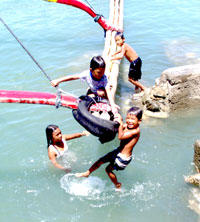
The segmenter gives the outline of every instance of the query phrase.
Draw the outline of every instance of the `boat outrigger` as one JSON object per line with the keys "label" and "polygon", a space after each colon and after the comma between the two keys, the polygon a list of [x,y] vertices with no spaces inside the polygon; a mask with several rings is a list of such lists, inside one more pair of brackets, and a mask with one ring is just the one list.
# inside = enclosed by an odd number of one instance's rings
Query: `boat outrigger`
{"label": "boat outrigger", "polygon": [[[69,108],[73,110],[72,112],[75,119],[85,128],[92,134],[98,137],[101,143],[109,142],[114,139],[118,130],[119,123],[114,121],[113,115],[111,111],[111,108],[107,100],[104,100],[98,97],[93,98],[86,96],[82,96],[78,98],[71,94],[63,91],[57,87],[57,93],[37,92],[26,91],[4,90],[0,90],[0,103],[18,103],[35,104],[52,105],[52,106]],[[76,0],[46,0],[44,1],[55,2],[70,5],[81,9],[85,11],[94,18],[95,22],[97,22],[101,25],[105,32],[108,31],[117,31],[121,30],[108,23],[103,16],[96,13],[94,11],[91,7],[80,1]],[[51,79],[31,54],[17,37],[7,25],[1,17],[0,20],[21,46],[40,69],[51,83]],[[105,113],[109,113],[110,116],[109,119],[103,119],[93,115],[94,112]]]}
{"label": "boat outrigger", "polygon": [[[41,92],[19,91],[0,90],[0,103],[18,103],[35,104],[52,105],[58,107],[63,107],[72,109],[73,115],[76,120],[86,129],[92,134],[98,137],[101,143],[109,142],[114,139],[118,130],[119,124],[118,122],[113,121],[110,105],[107,102],[107,100],[104,100],[98,97],[94,98],[87,96],[81,96],[79,99],[69,94],[65,94],[61,91],[57,94]],[[92,115],[93,111],[94,112],[110,113],[110,119],[103,119]]]}
{"label": "boat outrigger", "polygon": [[96,22],[106,31],[110,30],[115,31],[120,31],[122,30],[118,27],[116,27],[114,26],[109,24],[107,20],[102,16],[104,15],[97,14],[92,7],[88,5],[81,1],[75,0],[45,0],[43,1],[59,3],[73,6],[74,7],[78,8],[88,13],[94,20]]}
{"label": "boat outrigger", "polygon": [[35,104],[39,104],[56,106],[56,107],[60,106],[72,109],[77,109],[78,107],[77,98],[71,95],[66,94],[60,94],[41,92],[22,91],[6,90],[0,90],[0,102],[3,103],[20,103]]}

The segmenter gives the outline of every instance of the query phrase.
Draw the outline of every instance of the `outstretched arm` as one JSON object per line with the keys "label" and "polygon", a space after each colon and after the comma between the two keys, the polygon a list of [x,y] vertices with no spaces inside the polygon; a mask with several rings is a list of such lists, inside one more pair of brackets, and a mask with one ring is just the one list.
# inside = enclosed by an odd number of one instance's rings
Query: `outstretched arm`
{"label": "outstretched arm", "polygon": [[74,80],[76,80],[80,78],[79,74],[75,75],[71,75],[62,77],[51,81],[51,85],[55,87],[57,86],[62,82]]}
{"label": "outstretched arm", "polygon": [[63,135],[63,136],[65,140],[69,140],[77,138],[84,136],[88,136],[91,134],[87,131],[84,131],[80,133],[76,133],[69,135]]}
{"label": "outstretched arm", "polygon": [[117,111],[118,113],[118,109],[120,109],[120,107],[119,106],[115,104],[113,96],[110,89],[110,88],[109,84],[106,88],[106,90],[107,96],[111,106],[111,109],[114,115]]}

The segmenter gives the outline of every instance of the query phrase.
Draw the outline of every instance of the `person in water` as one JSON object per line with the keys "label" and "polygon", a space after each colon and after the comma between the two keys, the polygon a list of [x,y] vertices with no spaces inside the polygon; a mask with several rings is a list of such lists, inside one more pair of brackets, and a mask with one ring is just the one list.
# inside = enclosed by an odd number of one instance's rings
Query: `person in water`
{"label": "person in water", "polygon": [[143,112],[140,108],[136,107],[133,107],[128,110],[126,117],[126,124],[123,124],[122,118],[121,117],[119,113],[115,116],[120,124],[118,132],[118,139],[120,140],[120,144],[119,147],[112,151],[108,153],[95,162],[86,172],[80,173],[76,173],[76,177],[87,177],[94,171],[98,169],[101,165],[109,162],[109,163],[105,170],[111,180],[114,184],[116,188],[120,188],[122,183],[118,182],[116,175],[113,172],[113,170],[124,170],[129,163],[131,162],[132,158],[132,151],[134,147],[137,143],[140,137],[140,130],[139,125],[142,120],[142,116]]}
{"label": "person in water", "polygon": [[48,152],[48,156],[53,165],[57,168],[63,170],[67,172],[70,172],[70,169],[67,169],[65,168],[57,162],[57,158],[64,156],[64,154],[68,151],[68,147],[66,141],[67,140],[69,140],[77,138],[84,136],[88,136],[90,133],[86,131],[84,131],[81,133],[75,133],[70,135],[66,135],[62,134],[60,128],[56,125],[48,125],[46,129],[46,133]]}
{"label": "person in water", "polygon": [[97,96],[106,98],[109,100],[113,113],[116,113],[119,108],[115,103],[110,89],[110,85],[108,81],[107,76],[104,74],[106,65],[104,60],[102,56],[95,56],[91,59],[90,66],[90,70],[85,71],[79,74],[71,75],[56,79],[51,81],[51,85],[55,87],[59,85],[62,82],[80,79],[83,81],[86,81],[89,86],[89,90],[87,91],[87,95],[92,96]]}
{"label": "person in water", "polygon": [[141,73],[142,61],[141,59],[133,48],[125,42],[125,38],[122,32],[117,32],[115,36],[115,40],[116,44],[119,48],[111,57],[111,61],[118,60],[122,59],[125,55],[126,58],[130,63],[128,78],[128,79],[131,83],[135,85],[135,92],[137,92],[139,90],[144,91],[145,89],[145,87],[137,80],[141,79],[142,71]]}

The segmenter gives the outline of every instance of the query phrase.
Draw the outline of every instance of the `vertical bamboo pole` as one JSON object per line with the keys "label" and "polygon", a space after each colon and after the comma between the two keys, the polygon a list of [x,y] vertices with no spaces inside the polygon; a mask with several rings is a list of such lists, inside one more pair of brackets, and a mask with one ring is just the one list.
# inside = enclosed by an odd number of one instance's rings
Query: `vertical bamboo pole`
{"label": "vertical bamboo pole", "polygon": [[[116,33],[116,31],[112,31],[108,30],[106,33],[105,43],[104,47],[103,56],[106,62],[106,70],[105,72],[108,77],[110,82],[112,86],[111,90],[113,95],[113,98],[115,98],[116,88],[117,90],[117,84],[119,72],[119,68],[120,62],[118,61],[112,62],[110,61],[110,57],[117,49],[114,37]],[[123,0],[110,0],[110,8],[109,23],[120,28],[122,31],[123,29]]]}

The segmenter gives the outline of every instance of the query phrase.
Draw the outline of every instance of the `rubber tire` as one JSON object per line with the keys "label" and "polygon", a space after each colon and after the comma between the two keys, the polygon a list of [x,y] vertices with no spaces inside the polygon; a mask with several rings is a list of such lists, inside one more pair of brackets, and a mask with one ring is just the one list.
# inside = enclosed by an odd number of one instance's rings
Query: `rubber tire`
{"label": "rubber tire", "polygon": [[92,115],[89,111],[90,106],[94,104],[99,102],[103,102],[107,101],[100,98],[101,97],[96,97],[92,98],[88,96],[81,96],[78,105],[78,109],[76,109],[72,110],[73,115],[76,120],[87,130],[92,134],[95,136],[99,137],[99,139],[101,143],[105,143],[110,141],[114,139],[118,131],[119,125],[119,123],[115,121],[112,121],[99,118]]}

